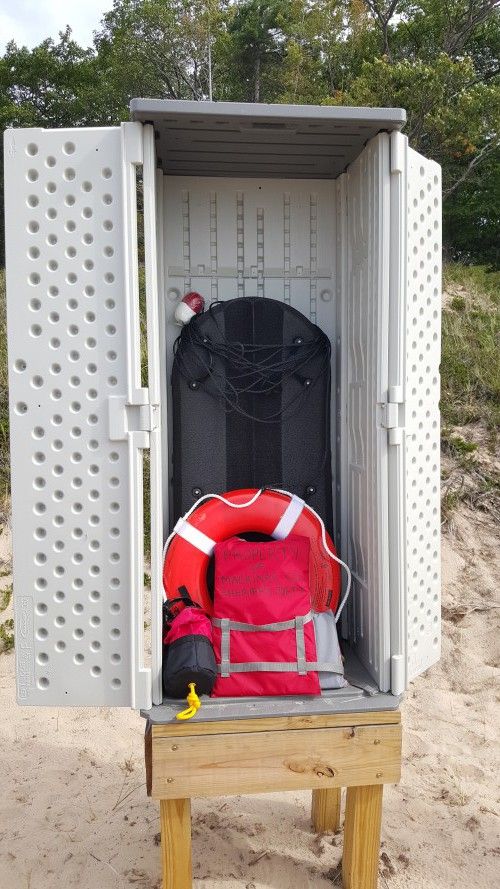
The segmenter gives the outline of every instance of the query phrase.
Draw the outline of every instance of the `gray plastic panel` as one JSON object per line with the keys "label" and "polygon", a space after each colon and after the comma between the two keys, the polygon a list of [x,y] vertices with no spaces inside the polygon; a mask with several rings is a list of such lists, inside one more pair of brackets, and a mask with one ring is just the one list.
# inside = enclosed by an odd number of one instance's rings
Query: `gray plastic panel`
{"label": "gray plastic panel", "polygon": [[[401,699],[395,695],[380,693],[369,695],[356,688],[349,687],[345,689],[329,692],[320,697],[310,698],[269,698],[235,699],[224,701],[217,699],[202,700],[202,706],[196,716],[196,722],[224,721],[224,720],[275,717],[327,715],[388,710],[395,710],[399,707]],[[147,710],[141,710],[141,715],[153,724],[162,724],[176,721],[176,714],[185,708],[185,702],[170,701]]]}
{"label": "gray plastic panel", "polygon": [[151,611],[151,666],[153,703],[159,703],[162,698],[162,689],[163,609],[163,521],[164,495],[163,472],[168,473],[168,460],[164,458],[162,435],[164,423],[163,413],[167,403],[163,396],[166,379],[162,377],[162,361],[160,357],[160,330],[164,329],[163,306],[163,255],[162,174],[156,167],[153,127],[143,126],[144,143],[143,173],[144,237],[144,256],[149,398],[156,415],[156,421],[150,435],[150,521]]}
{"label": "gray plastic panel", "polygon": [[440,426],[439,400],[440,394],[441,270],[441,167],[409,148],[407,182],[407,238],[406,351],[405,465],[406,469],[405,523],[406,545],[405,555],[408,651],[407,673],[409,681],[439,660],[441,643],[440,560]]}
{"label": "gray plastic panel", "polygon": [[306,106],[200,102],[145,99],[133,99],[130,106],[132,119],[154,124],[157,137],[157,154],[164,172],[176,175],[312,178],[335,178],[356,158],[367,141],[383,130],[399,130],[407,118],[403,109],[388,109],[323,106]]}
{"label": "gray plastic panel", "polygon": [[[10,130],[5,133],[6,224],[15,622],[18,701],[23,704],[145,706],[151,700],[149,671],[142,669],[143,614],[141,604],[143,572],[141,447],[145,446],[145,432],[128,432],[126,402],[147,401],[138,377],[135,203],[135,164],[142,161],[142,126],[130,123],[120,129]],[[120,421],[111,441],[110,414]],[[138,405],[130,420],[141,420]]]}
{"label": "gray plastic panel", "polygon": [[[315,697],[233,698],[202,698],[202,706],[196,716],[196,722],[220,720],[291,716],[330,715],[338,713],[361,712],[398,709],[400,698],[394,695],[380,693],[367,672],[348,647],[346,651],[345,674],[350,684],[346,688],[325,692],[320,696]],[[178,712],[185,708],[184,702],[167,699],[162,704],[140,714],[155,724],[160,724],[174,721]]]}
{"label": "gray plastic panel", "polygon": [[382,691],[390,690],[390,658],[387,463],[387,431],[381,423],[381,405],[387,398],[388,350],[390,175],[388,134],[381,134],[370,142],[339,183],[337,197],[347,213],[347,221],[339,227],[339,261],[341,356],[340,426],[337,433],[340,438],[341,534],[342,554],[352,570],[353,584],[344,631],[356,649],[356,653]]}

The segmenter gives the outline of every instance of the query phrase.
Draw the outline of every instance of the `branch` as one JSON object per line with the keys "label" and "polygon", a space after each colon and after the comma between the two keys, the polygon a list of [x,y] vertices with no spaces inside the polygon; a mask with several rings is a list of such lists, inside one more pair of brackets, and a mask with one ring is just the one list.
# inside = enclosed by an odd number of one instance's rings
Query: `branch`
{"label": "branch", "polygon": [[458,96],[462,95],[466,91],[477,85],[486,83],[500,74],[500,66],[499,68],[486,72],[480,76],[466,82],[454,93],[447,99],[448,104],[455,100]]}
{"label": "branch", "polygon": [[174,64],[174,70],[178,79],[185,83],[185,84],[191,92],[195,101],[203,98],[195,88],[189,78],[183,72],[179,65]]}
{"label": "branch", "polygon": [[497,147],[498,143],[497,140],[484,145],[476,155],[472,159],[462,174],[448,189],[443,192],[443,199],[445,199],[455,192],[458,187],[464,182],[483,159]]}
{"label": "branch", "polygon": [[382,10],[380,0],[366,0],[368,8],[372,13],[381,23],[386,24],[388,23],[394,14],[399,1],[400,0],[392,0],[386,10]]}
{"label": "branch", "polygon": [[391,56],[388,39],[388,28],[390,21],[393,16],[400,1],[401,0],[391,0],[388,7],[385,10],[381,8],[381,3],[377,0],[366,0],[367,5],[372,14],[378,21],[381,27],[384,44],[384,54],[390,59]]}
{"label": "branch", "polygon": [[449,29],[444,41],[444,50],[450,55],[458,54],[461,51],[476,28],[485,21],[494,11],[499,5],[498,0],[482,0],[482,2],[477,2],[477,0],[470,0],[468,10],[453,23],[450,13],[448,15]]}

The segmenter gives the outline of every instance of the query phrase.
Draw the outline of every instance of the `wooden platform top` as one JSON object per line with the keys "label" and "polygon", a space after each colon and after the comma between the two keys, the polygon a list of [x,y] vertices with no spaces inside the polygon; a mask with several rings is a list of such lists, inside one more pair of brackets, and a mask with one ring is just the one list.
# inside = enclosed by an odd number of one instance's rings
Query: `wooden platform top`
{"label": "wooden platform top", "polygon": [[396,710],[370,711],[339,713],[330,715],[282,716],[259,718],[228,720],[200,721],[195,717],[191,720],[184,722],[178,721],[160,724],[152,724],[151,729],[153,738],[172,737],[188,737],[204,735],[225,734],[242,734],[260,732],[349,727],[369,725],[375,726],[386,725],[399,725],[401,720],[400,711]]}

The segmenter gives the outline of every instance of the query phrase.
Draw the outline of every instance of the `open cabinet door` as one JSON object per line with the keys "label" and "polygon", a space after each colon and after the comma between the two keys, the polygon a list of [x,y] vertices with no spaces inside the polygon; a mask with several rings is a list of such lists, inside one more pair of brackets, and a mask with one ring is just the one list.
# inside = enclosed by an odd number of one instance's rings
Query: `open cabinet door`
{"label": "open cabinet door", "polygon": [[389,276],[390,241],[390,190],[389,135],[382,133],[369,141],[364,150],[337,182],[337,247],[339,259],[337,286],[340,338],[337,343],[337,359],[340,363],[340,380],[338,430],[339,468],[338,477],[342,479],[340,509],[341,545],[342,556],[351,567],[353,585],[342,633],[355,645],[357,654],[382,692],[390,689],[390,637],[387,616],[389,608],[389,565],[387,476],[388,456],[387,424]]}
{"label": "open cabinet door", "polygon": [[440,658],[440,375],[441,281],[441,168],[408,147],[406,137],[397,132],[391,135],[391,343],[389,373],[389,399],[394,402],[395,427],[389,430],[389,473],[391,596],[391,689],[396,695],[404,691],[410,681]]}
{"label": "open cabinet door", "polygon": [[141,389],[135,167],[143,161],[143,126],[128,122],[120,128],[59,130],[25,129],[5,132],[7,285],[14,567],[15,633],[18,699],[21,704],[151,706],[151,672],[144,667],[142,454],[157,419],[146,388]]}
{"label": "open cabinet door", "polygon": [[439,660],[441,639],[440,568],[440,371],[441,303],[442,297],[441,274],[441,167],[408,148],[407,175],[407,259],[405,385],[405,547],[407,623],[407,682]]}

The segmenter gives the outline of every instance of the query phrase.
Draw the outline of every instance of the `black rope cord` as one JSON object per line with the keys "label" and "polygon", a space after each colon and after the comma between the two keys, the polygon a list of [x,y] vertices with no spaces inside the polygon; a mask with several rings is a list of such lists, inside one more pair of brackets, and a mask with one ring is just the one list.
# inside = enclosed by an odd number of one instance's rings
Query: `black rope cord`
{"label": "black rope cord", "polygon": [[[194,387],[209,378],[225,405],[224,409],[228,413],[234,411],[253,421],[261,423],[280,423],[299,411],[308,392],[330,368],[331,346],[329,340],[321,332],[308,338],[296,337],[291,344],[271,344],[259,345],[226,340],[212,314],[219,335],[215,341],[205,334],[199,332],[195,325],[187,325],[173,347],[180,374]],[[276,411],[265,416],[245,410],[239,401],[243,395],[264,396],[277,390],[290,377],[296,377],[302,385],[298,392]],[[308,364],[318,357],[322,359],[315,376],[302,376]],[[195,351],[196,373],[193,365],[193,347]]]}

